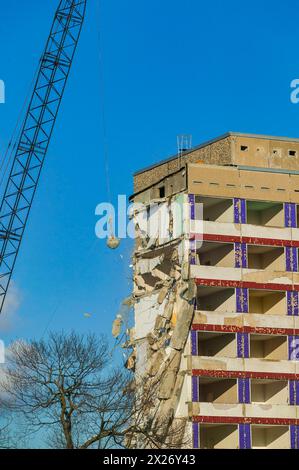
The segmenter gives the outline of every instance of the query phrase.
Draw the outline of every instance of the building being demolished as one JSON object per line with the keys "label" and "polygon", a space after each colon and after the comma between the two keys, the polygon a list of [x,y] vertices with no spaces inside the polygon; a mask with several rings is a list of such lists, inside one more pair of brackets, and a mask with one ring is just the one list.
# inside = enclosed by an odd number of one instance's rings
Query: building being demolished
{"label": "building being demolished", "polygon": [[[135,326],[131,339],[134,351],[127,364],[135,373],[138,399],[152,393],[143,419],[169,437],[165,447],[171,443],[177,447],[204,448],[299,448],[299,333],[298,300],[299,284],[298,261],[299,233],[298,223],[299,187],[299,140],[284,138],[230,133],[135,174],[135,192],[131,199],[135,204],[132,216],[136,227],[136,242],[133,260],[134,270],[134,299]],[[136,442],[139,447],[148,446],[146,442]]]}

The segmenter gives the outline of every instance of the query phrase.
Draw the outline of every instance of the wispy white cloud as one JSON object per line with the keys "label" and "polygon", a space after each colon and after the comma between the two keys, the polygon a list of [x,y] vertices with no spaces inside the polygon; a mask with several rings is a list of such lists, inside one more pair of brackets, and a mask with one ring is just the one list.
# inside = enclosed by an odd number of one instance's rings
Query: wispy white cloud
{"label": "wispy white cloud", "polygon": [[19,321],[18,312],[21,301],[21,294],[15,283],[11,282],[9,290],[7,294],[4,306],[2,312],[0,316],[0,332],[7,332],[13,329]]}

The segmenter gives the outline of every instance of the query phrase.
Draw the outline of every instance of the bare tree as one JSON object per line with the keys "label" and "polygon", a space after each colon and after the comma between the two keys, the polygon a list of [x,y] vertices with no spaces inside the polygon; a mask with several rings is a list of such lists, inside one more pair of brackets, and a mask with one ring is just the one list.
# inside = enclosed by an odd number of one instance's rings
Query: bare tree
{"label": "bare tree", "polygon": [[16,417],[7,409],[5,402],[0,398],[0,449],[15,449],[20,448],[25,445],[27,436],[22,433],[21,424],[17,421]]}
{"label": "bare tree", "polygon": [[37,431],[43,429],[48,431],[47,443],[50,447],[71,449],[108,448],[132,445],[132,440],[139,436],[145,442],[149,442],[151,447],[166,447],[168,438],[154,426],[149,426],[149,420],[145,419],[147,412],[153,406],[154,394],[153,388],[148,394],[143,394],[142,402],[136,400],[134,385],[130,373],[113,365],[112,358],[107,341],[104,337],[98,338],[94,335],[80,335],[73,332],[68,335],[64,333],[51,333],[47,340],[14,343],[10,349],[9,360],[2,386],[9,398],[9,406],[11,410],[23,415],[30,429]]}
{"label": "bare tree", "polygon": [[10,426],[11,423],[2,416],[1,418],[0,429],[0,449],[9,449],[13,447],[11,439],[11,435]]}

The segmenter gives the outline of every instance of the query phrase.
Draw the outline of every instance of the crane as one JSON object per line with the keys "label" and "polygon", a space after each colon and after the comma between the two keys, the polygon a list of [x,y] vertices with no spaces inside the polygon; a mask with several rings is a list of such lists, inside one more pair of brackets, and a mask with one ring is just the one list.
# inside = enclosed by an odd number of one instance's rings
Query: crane
{"label": "crane", "polygon": [[60,0],[46,45],[40,61],[33,91],[15,148],[10,172],[0,205],[0,314],[3,307],[29,215],[52,134],[79,39],[86,11],[86,0]]}

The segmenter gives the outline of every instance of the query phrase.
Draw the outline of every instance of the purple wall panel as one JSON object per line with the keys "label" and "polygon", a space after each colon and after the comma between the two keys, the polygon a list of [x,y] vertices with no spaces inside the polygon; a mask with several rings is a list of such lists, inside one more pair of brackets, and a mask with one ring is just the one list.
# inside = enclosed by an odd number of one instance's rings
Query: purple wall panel
{"label": "purple wall panel", "polygon": [[286,270],[292,272],[298,272],[298,263],[297,248],[293,247],[286,247],[285,250],[286,266]]}
{"label": "purple wall panel", "polygon": [[289,336],[288,337],[288,344],[289,356],[289,360],[298,361],[299,361],[299,336],[295,336],[291,335]]}
{"label": "purple wall panel", "polygon": [[246,333],[237,333],[237,357],[240,358],[249,358],[249,335]]}
{"label": "purple wall panel", "polygon": [[239,427],[239,445],[240,449],[250,449],[251,447],[251,428],[250,424],[240,424]]}
{"label": "purple wall panel", "polygon": [[293,425],[290,426],[291,445],[291,449],[299,449],[299,426]]}
{"label": "purple wall panel", "polygon": [[296,205],[293,203],[285,203],[284,206],[285,223],[285,227],[295,227],[297,226],[296,219]]}
{"label": "purple wall panel", "polygon": [[235,243],[235,267],[238,268],[246,268],[247,266],[247,245],[244,243],[237,243],[239,242]]}
{"label": "purple wall panel", "polygon": [[246,202],[244,199],[236,198],[234,200],[234,223],[246,223]]}
{"label": "purple wall panel", "polygon": [[190,211],[190,216],[191,220],[195,220],[195,195],[189,194]]}
{"label": "purple wall panel", "polygon": [[248,404],[251,402],[250,397],[250,379],[246,378],[244,379],[238,379],[238,402],[244,404]]}
{"label": "purple wall panel", "polygon": [[299,381],[297,380],[290,380],[289,383],[289,391],[290,405],[299,405]]}
{"label": "purple wall panel", "polygon": [[192,379],[192,402],[199,402],[199,391],[200,381],[199,377],[193,376]]}
{"label": "purple wall panel", "polygon": [[193,447],[194,449],[198,449],[200,448],[199,435],[199,424],[197,423],[193,423]]}
{"label": "purple wall panel", "polygon": [[290,316],[298,316],[299,312],[298,306],[299,294],[297,291],[288,291],[287,294],[287,314]]}
{"label": "purple wall panel", "polygon": [[244,288],[236,288],[236,311],[240,313],[248,313],[248,289]]}
{"label": "purple wall panel", "polygon": [[199,355],[198,354],[198,338],[197,331],[191,331],[191,354],[195,356]]}

